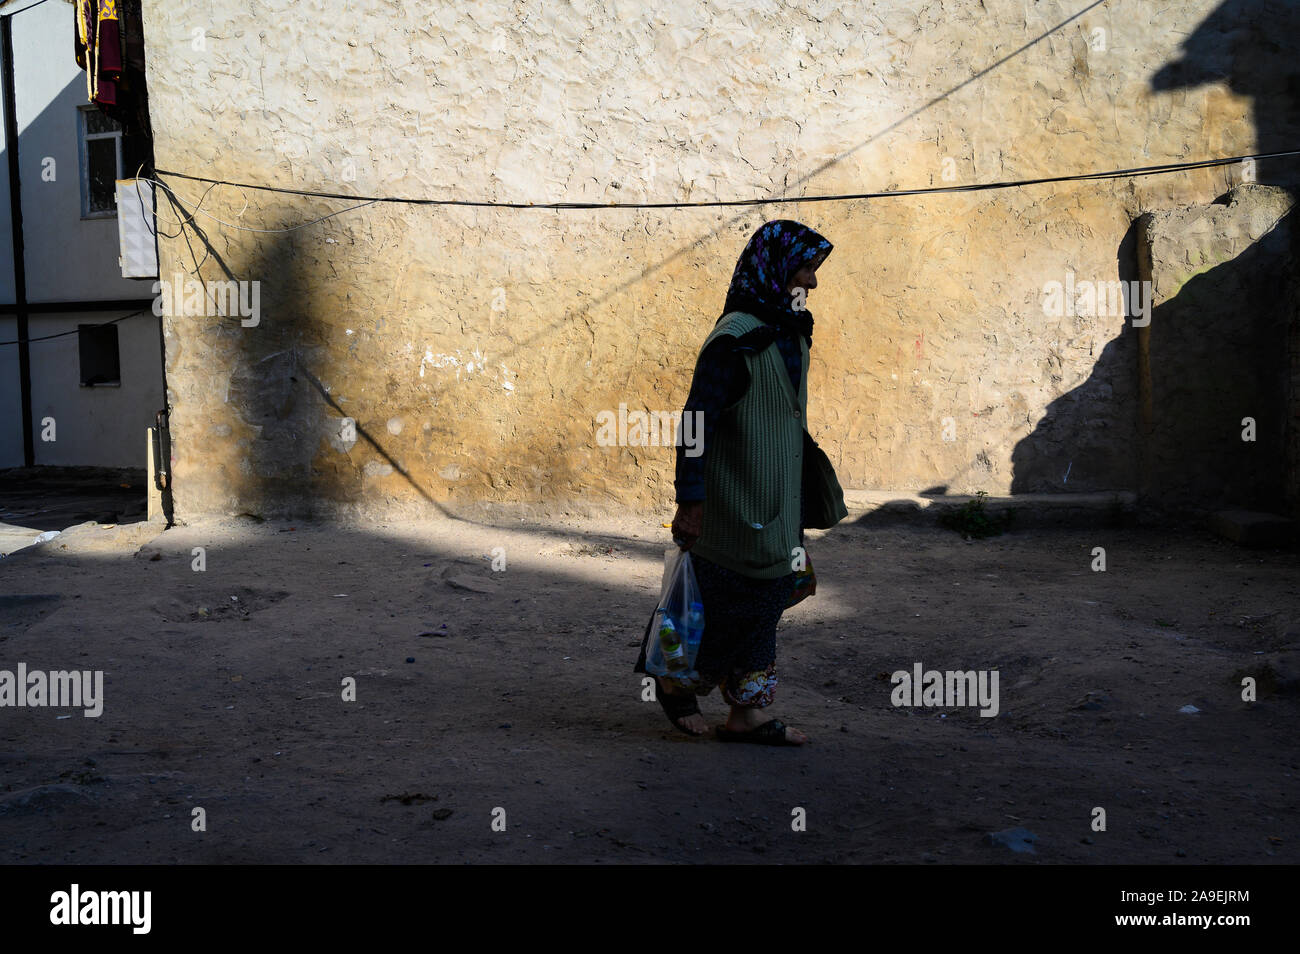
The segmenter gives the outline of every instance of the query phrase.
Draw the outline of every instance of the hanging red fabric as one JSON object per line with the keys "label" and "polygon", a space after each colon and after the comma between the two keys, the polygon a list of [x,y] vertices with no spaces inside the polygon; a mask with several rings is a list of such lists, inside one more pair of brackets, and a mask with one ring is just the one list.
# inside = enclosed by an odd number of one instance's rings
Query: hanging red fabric
{"label": "hanging red fabric", "polygon": [[118,100],[118,85],[122,80],[123,60],[123,48],[118,0],[76,0],[76,26],[75,49],[76,61],[87,73],[87,91],[89,100],[98,104],[116,105]]}

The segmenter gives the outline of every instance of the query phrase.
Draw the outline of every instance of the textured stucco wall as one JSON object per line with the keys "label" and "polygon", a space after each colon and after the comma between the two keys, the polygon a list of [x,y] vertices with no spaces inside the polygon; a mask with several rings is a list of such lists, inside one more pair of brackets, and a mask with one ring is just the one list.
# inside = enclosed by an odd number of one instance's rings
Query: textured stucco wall
{"label": "textured stucco wall", "polygon": [[[837,244],[809,301],[815,317],[809,420],[848,487],[1005,491],[1128,489],[1137,485],[1137,337],[1122,315],[1045,315],[1044,283],[1137,277],[1133,223],[1143,212],[1206,203],[1243,178],[1234,166],[1155,177],[1045,185],[1010,191],[752,208],[564,211],[373,205],[288,234],[243,233],[198,215],[206,241],[162,240],[162,272],[262,282],[260,324],[181,315],[165,321],[177,512],[370,509],[487,500],[651,506],[671,500],[672,449],[597,445],[595,418],[601,410],[681,408],[697,348],[718,315],[734,261],[750,232],[768,218],[800,218]],[[240,181],[352,194],[527,201],[705,200],[886,190],[1029,178],[1244,153],[1297,136],[1293,110],[1276,108],[1295,55],[1288,6],[1259,2],[936,0],[884,4],[575,2],[447,5],[225,1],[145,3],[151,103],[159,168]],[[249,228],[288,228],[348,204],[221,187],[205,195],[203,211]],[[190,210],[206,185],[169,178]],[[356,420],[356,443],[340,438],[340,418]],[[1258,179],[1272,182],[1285,168],[1260,164]]]}
{"label": "textured stucco wall", "polygon": [[1154,305],[1151,324],[1139,330],[1141,411],[1139,432],[1144,435],[1141,490],[1170,504],[1284,512],[1289,508],[1286,489],[1288,428],[1293,400],[1288,353],[1295,315],[1294,198],[1286,189],[1255,184],[1235,187],[1225,203],[1144,215],[1139,228],[1139,273],[1152,282]]}

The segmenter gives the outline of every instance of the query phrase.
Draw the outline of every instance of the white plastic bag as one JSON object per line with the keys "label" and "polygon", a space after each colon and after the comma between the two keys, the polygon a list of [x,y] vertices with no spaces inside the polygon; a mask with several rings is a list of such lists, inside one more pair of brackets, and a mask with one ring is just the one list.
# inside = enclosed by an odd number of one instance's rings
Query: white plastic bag
{"label": "white plastic bag", "polygon": [[694,668],[704,628],[702,597],[694,573],[689,552],[673,547],[665,552],[665,570],[659,603],[647,646],[645,667],[647,672],[669,678],[687,687],[699,681]]}

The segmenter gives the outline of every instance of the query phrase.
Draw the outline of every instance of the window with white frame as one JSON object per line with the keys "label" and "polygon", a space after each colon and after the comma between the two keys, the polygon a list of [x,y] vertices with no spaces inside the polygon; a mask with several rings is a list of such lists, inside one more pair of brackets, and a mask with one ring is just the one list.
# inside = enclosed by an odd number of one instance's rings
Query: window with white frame
{"label": "window with white frame", "polygon": [[116,217],[116,180],[122,177],[122,126],[95,106],[81,106],[78,111],[81,178],[81,218]]}

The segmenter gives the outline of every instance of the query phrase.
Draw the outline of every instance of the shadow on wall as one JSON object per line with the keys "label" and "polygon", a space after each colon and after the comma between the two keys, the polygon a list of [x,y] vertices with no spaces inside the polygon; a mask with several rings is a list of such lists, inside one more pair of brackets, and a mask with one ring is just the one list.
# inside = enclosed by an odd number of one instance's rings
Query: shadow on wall
{"label": "shadow on wall", "polygon": [[[348,431],[328,418],[347,418],[330,392],[331,368],[315,301],[315,283],[304,278],[299,262],[304,252],[300,231],[261,235],[244,247],[249,253],[239,278],[261,282],[259,322],[256,326],[236,329],[237,353],[230,362],[229,407],[246,431],[239,439],[240,473],[234,481],[241,504],[257,515],[295,509],[290,502],[304,501],[302,516],[311,517],[316,502],[339,501],[360,490],[361,472],[355,468],[317,464],[323,434],[332,434],[342,465],[347,463],[346,453],[367,436],[358,422]],[[271,208],[267,221],[282,221],[288,210]]]}
{"label": "shadow on wall", "polygon": [[[299,279],[296,232],[259,234],[237,248],[242,257],[226,259],[213,243],[183,200],[172,194],[173,213],[190,220],[188,226],[195,241],[181,246],[183,279],[204,281],[208,297],[206,317],[178,320],[208,322],[202,334],[186,328],[187,345],[203,352],[204,363],[232,369],[225,402],[230,420],[197,419],[173,436],[175,453],[192,470],[201,467],[209,470],[197,480],[220,486],[223,496],[237,503],[237,509],[254,515],[282,511],[297,516],[311,516],[312,503],[318,496],[337,501],[346,491],[347,478],[340,469],[319,470],[313,466],[327,408],[334,402],[316,376],[300,370],[300,365],[310,367],[318,349],[316,344],[312,284]],[[226,315],[217,314],[215,285],[237,286],[236,297],[222,305]],[[189,367],[173,375],[173,387],[188,385]],[[190,517],[197,508],[178,500],[178,517]],[[227,455],[216,448],[225,442],[234,441],[236,452]],[[285,507],[286,501],[306,501],[306,508]],[[184,348],[173,344],[174,357],[184,360]]]}
{"label": "shadow on wall", "polygon": [[[215,300],[209,303],[209,326],[200,334],[188,328],[186,344],[203,351],[206,366],[230,369],[228,391],[215,417],[189,421],[181,452],[201,474],[197,479],[215,496],[252,515],[315,518],[360,516],[397,506],[404,511],[433,509],[455,518],[463,503],[477,502],[472,493],[507,487],[519,503],[542,499],[541,476],[570,481],[572,463],[556,445],[565,441],[546,420],[519,423],[483,468],[482,485],[468,488],[463,498],[437,474],[439,462],[462,451],[467,438],[459,429],[473,412],[446,384],[430,383],[415,400],[402,393],[390,367],[341,345],[347,323],[363,325],[376,309],[354,287],[341,309],[337,288],[322,283],[321,237],[306,230],[252,234],[224,256],[197,222],[190,222],[194,245],[181,247],[186,281],[200,274],[212,296],[215,283],[239,286],[240,313],[218,318]],[[416,305],[422,325],[441,328],[454,319],[444,299],[434,298]],[[261,208],[258,220],[269,224],[301,220],[302,206],[274,201]],[[253,299],[252,284],[257,282],[257,322],[246,327],[241,319]],[[190,502],[180,505],[183,518],[209,508]],[[177,198],[176,214],[191,219],[194,210]],[[416,423],[390,433],[388,422],[397,418]],[[188,369],[176,379],[189,383]]]}
{"label": "shadow on wall", "polygon": [[[1142,493],[1181,508],[1285,510],[1288,325],[1294,314],[1294,212],[1289,212],[1270,230],[1237,256],[1190,279],[1154,309],[1150,326],[1139,330],[1142,353]],[[1263,213],[1267,196],[1249,196],[1253,190],[1286,198],[1286,191],[1246,186],[1233,189],[1234,208],[1249,216]],[[1196,239],[1195,226],[1207,222],[1199,216],[1173,234]],[[1164,263],[1166,282],[1185,269],[1181,262]],[[1248,421],[1254,421],[1253,440],[1242,438]],[[1169,245],[1169,234],[1157,235],[1163,249]],[[1152,266],[1144,254],[1144,278]]]}
{"label": "shadow on wall", "polygon": [[[1124,322],[1120,334],[1103,345],[1086,381],[1049,403],[1033,430],[1016,444],[1012,452],[1011,494],[1055,492],[1091,492],[1132,489],[1137,482],[1138,418],[1137,335],[1128,318],[1128,309],[1120,296],[1111,293],[1115,284],[1107,277],[1081,274],[1072,278],[1063,271],[1058,278],[1063,299],[1088,282],[1098,309],[1113,314],[1113,323]],[[1117,279],[1128,284],[1137,278],[1137,224],[1132,225],[1117,252]],[[1059,386],[1067,362],[1064,354],[1053,350],[1041,370],[1043,377]],[[1097,320],[1093,317],[1071,318],[1064,301],[1060,302],[1066,315],[1045,321],[1075,322],[1078,329]],[[1122,475],[1123,484],[1115,486],[1112,475]]]}
{"label": "shadow on wall", "polygon": [[[340,331],[322,320],[345,318],[315,311],[310,283],[301,280],[300,255],[309,253],[306,240],[293,237],[313,230],[264,237],[247,259],[231,268],[210,244],[189,207],[180,210],[194,246],[178,246],[191,271],[211,257],[225,280],[268,279],[262,304],[267,320],[279,326],[254,335],[236,325],[232,334],[240,335],[232,352],[227,336],[206,362],[205,372],[227,358],[235,369],[228,396],[249,433],[225,434],[222,423],[210,421],[176,431],[177,444],[216,440],[241,440],[236,473],[219,464],[206,481],[208,489],[189,504],[177,503],[180,518],[211,508],[215,500],[238,500],[238,508],[261,514],[324,513],[383,494],[366,485],[364,469],[339,457],[337,465],[321,452],[328,443],[347,444],[338,430],[349,405],[331,390],[331,381],[355,382],[342,368],[331,366],[324,335]],[[522,493],[539,502],[554,496],[550,488],[591,484],[585,461],[573,453],[577,429],[585,429],[578,447],[588,442],[593,422],[568,415],[564,433],[557,433],[555,419],[513,421],[510,437],[485,463],[481,483],[450,488],[426,462],[444,447],[457,447],[461,440],[452,423],[422,437],[418,446],[390,440],[384,426],[382,400],[372,421],[355,418],[355,447],[370,452],[366,463],[381,481],[388,467],[426,503],[455,503],[459,493],[518,499]],[[547,347],[565,357],[566,335],[581,344],[581,329],[595,337],[590,316],[595,308],[721,237],[756,212],[746,210],[728,218],[695,240],[651,263],[514,344],[514,349]],[[1094,0],[966,79],[872,133],[853,148],[823,164],[787,187],[792,193],[819,174],[1074,23],[1105,0]],[[264,207],[260,222],[303,220],[300,206]],[[430,403],[447,402],[452,421],[466,410],[454,406],[456,397],[435,385],[430,390]],[[637,462],[638,479],[651,484],[659,479]],[[588,410],[574,401],[573,410]]]}
{"label": "shadow on wall", "polygon": [[[1121,333],[1105,345],[1088,380],[1050,404],[1034,430],[1014,450],[1012,492],[1138,489],[1146,500],[1176,511],[1228,506],[1267,510],[1286,509],[1288,411],[1287,352],[1296,347],[1294,213],[1289,214],[1267,235],[1233,259],[1197,275],[1152,309],[1148,327],[1135,327],[1128,307]],[[1226,0],[1184,41],[1182,58],[1164,65],[1151,77],[1151,90],[1164,93],[1222,81],[1237,95],[1253,98],[1257,153],[1300,148],[1300,8],[1288,0]],[[1139,218],[1128,231],[1117,253],[1118,280],[1150,279],[1149,266],[1139,269],[1139,245],[1146,222]],[[1254,180],[1295,190],[1300,180],[1300,156],[1256,163]],[[1088,473],[1131,473],[1133,482],[1126,488],[1095,486]],[[1254,417],[1258,431],[1253,445],[1242,441],[1242,417]],[[1191,146],[1187,159],[1209,156],[1207,148]],[[1127,382],[1121,394],[1113,382]],[[1295,458],[1289,464],[1294,483]]]}
{"label": "shadow on wall", "polygon": [[[1151,90],[1159,92],[1189,89],[1221,81],[1238,96],[1252,99],[1255,129],[1256,153],[1269,153],[1300,148],[1300,28],[1300,7],[1292,0],[1225,0],[1182,43],[1182,58],[1164,65],[1151,79]],[[1257,167],[1257,181],[1294,188],[1300,184],[1300,162],[1294,157],[1260,161]]]}
{"label": "shadow on wall", "polygon": [[[397,380],[392,365],[363,350],[340,347],[349,321],[364,326],[379,306],[350,294],[346,305],[324,294],[319,236],[300,231],[262,236],[244,270],[265,280],[264,317],[260,327],[241,331],[238,354],[231,357],[230,403],[249,431],[237,493],[240,501],[257,514],[288,514],[321,517],[388,511],[392,506],[435,509],[444,516],[457,517],[463,506],[499,493],[523,505],[544,499],[543,479],[572,482],[574,462],[563,452],[566,439],[551,420],[518,420],[468,482],[440,476],[451,460],[464,459],[471,440],[466,428],[478,411],[451,382],[430,380],[414,395]],[[453,304],[437,296],[413,305],[418,325],[431,328],[450,327],[460,321]],[[292,221],[302,214],[300,206],[268,207],[267,221]],[[561,354],[576,361],[578,348],[563,348],[571,331],[561,336]]]}

